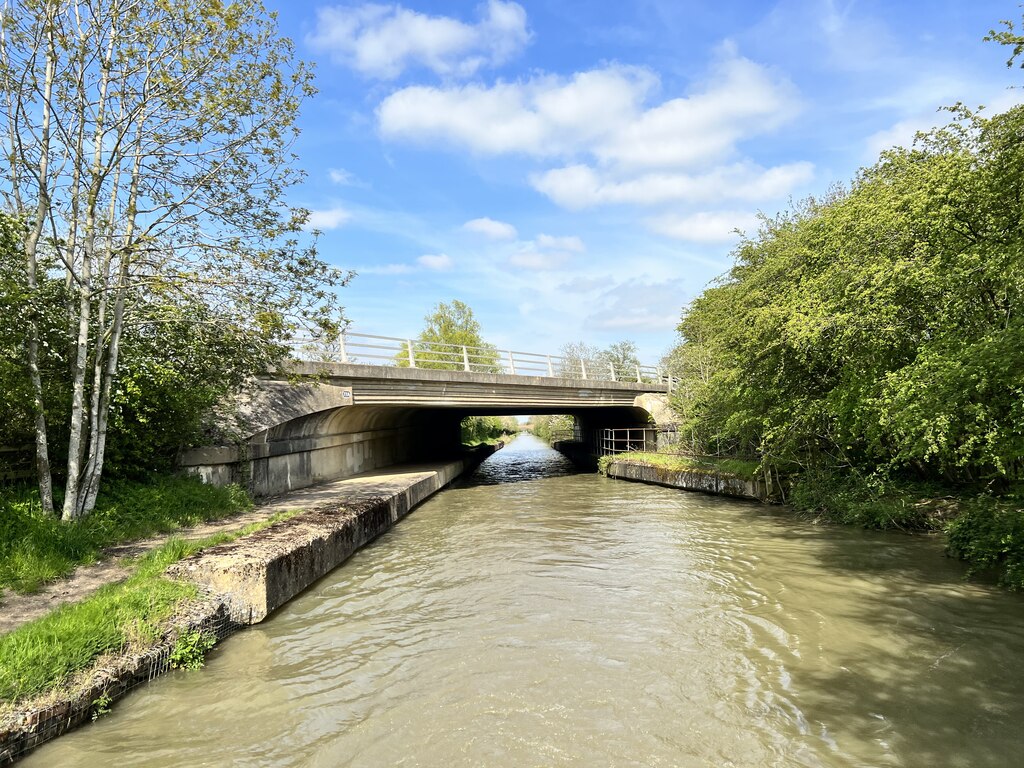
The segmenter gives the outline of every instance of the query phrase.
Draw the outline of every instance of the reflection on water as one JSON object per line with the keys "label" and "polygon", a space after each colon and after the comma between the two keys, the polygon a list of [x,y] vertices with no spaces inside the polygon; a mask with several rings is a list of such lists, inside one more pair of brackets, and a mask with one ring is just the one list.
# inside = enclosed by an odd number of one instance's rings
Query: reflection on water
{"label": "reflection on water", "polygon": [[25,762],[31,766],[166,765],[367,766],[1004,766],[1020,764],[1024,710],[1024,602],[1017,596],[962,583],[960,565],[945,558],[934,540],[806,524],[777,509],[580,474],[528,436],[491,457],[472,478],[426,502],[409,518],[262,625],[234,636],[212,654],[205,671],[163,677],[116,706],[113,714],[38,751]]}

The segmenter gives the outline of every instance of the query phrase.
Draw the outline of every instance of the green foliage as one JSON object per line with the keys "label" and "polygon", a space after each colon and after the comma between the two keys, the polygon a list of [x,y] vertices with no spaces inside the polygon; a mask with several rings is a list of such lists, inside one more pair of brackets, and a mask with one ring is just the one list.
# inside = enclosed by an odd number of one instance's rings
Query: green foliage
{"label": "green foliage", "polygon": [[575,427],[575,418],[568,415],[539,415],[531,417],[530,426],[533,433],[536,437],[549,443],[556,439],[565,439],[564,435],[571,435]]}
{"label": "green foliage", "polygon": [[200,631],[183,631],[177,637],[169,658],[172,667],[178,669],[198,670],[204,666],[206,653],[216,644],[216,637],[212,633]]}
{"label": "green foliage", "polygon": [[947,545],[949,553],[970,563],[971,572],[990,570],[997,573],[1002,584],[1016,590],[1024,589],[1024,498],[1018,495],[996,498],[989,494],[962,502],[961,514],[947,525]]}
{"label": "green foliage", "polygon": [[874,529],[916,531],[935,530],[941,523],[929,499],[936,489],[919,483],[891,483],[883,484],[874,478],[867,478],[854,472],[836,473],[819,469],[807,471],[792,478],[789,500],[796,509],[826,520]]}
{"label": "green foliage", "polygon": [[470,416],[463,419],[461,426],[461,443],[471,445],[495,441],[506,435],[513,434],[518,431],[518,425],[514,417],[482,416]]}
{"label": "green foliage", "polygon": [[734,268],[687,307],[680,328],[684,343],[672,358],[683,380],[676,402],[685,430],[692,430],[699,443],[759,454],[772,470],[850,472],[882,478],[904,476],[964,483],[981,481],[1008,482],[1020,475],[1024,453],[1024,282],[1024,142],[1024,107],[988,119],[958,108],[954,124],[920,137],[914,149],[893,149],[859,175],[849,190],[834,190],[822,199],[812,199],[773,219],[763,217],[760,232],[737,247]]}
{"label": "green foliage", "polygon": [[[483,341],[480,331],[480,325],[469,306],[458,300],[453,300],[450,304],[440,303],[425,317],[426,325],[413,344],[416,367],[428,369],[451,370],[464,370],[467,355],[471,370],[481,372],[501,372],[496,347]],[[404,351],[395,356],[398,367],[409,367],[408,353]]]}
{"label": "green foliage", "polygon": [[106,691],[92,702],[93,711],[92,716],[92,720],[94,721],[105,715],[109,714],[112,701],[110,696]]}
{"label": "green foliage", "polygon": [[617,461],[630,462],[663,468],[674,471],[686,471],[726,475],[749,481],[758,477],[759,462],[732,458],[696,457],[677,454],[638,452],[624,452],[618,454],[602,456],[598,461],[599,472],[607,474],[608,464]]}
{"label": "green foliage", "polygon": [[198,479],[187,477],[163,477],[144,483],[124,481],[108,483],[92,516],[69,524],[42,513],[35,492],[10,490],[0,497],[0,587],[9,587],[24,592],[33,591],[43,584],[67,574],[78,564],[95,561],[104,547],[205,521],[223,518],[250,507],[251,503],[244,491],[236,486],[220,488],[203,484]]}

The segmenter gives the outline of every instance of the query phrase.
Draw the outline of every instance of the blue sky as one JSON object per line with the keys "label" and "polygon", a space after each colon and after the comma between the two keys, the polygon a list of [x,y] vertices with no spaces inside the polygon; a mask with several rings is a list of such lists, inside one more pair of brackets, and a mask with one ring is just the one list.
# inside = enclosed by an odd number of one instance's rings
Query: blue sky
{"label": "blue sky", "polygon": [[933,0],[929,2],[786,0],[779,2],[617,2],[562,0],[469,3],[335,4],[298,0],[268,0],[303,59],[316,63],[318,95],[303,107],[297,152],[309,178],[292,193],[292,203],[311,209],[322,257],[359,274],[341,294],[353,330],[392,336],[416,335],[434,304],[458,298],[473,307],[486,339],[502,348],[553,353],[569,341],[603,346],[626,338],[637,342],[645,361],[656,361],[674,342],[681,308],[730,265],[736,229],[751,230],[758,210],[772,215],[795,200],[850,179],[889,145],[909,143],[915,131],[945,122],[938,108],[958,101],[999,111],[1024,98],[1008,86],[1024,81],[1018,70],[1006,70],[1004,49],[981,38],[1003,18],[1020,19],[1016,2]]}

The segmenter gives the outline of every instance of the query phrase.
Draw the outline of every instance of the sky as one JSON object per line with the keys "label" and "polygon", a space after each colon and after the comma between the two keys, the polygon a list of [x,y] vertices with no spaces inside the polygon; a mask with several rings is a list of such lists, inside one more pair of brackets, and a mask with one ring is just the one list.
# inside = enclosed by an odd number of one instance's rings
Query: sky
{"label": "sky", "polygon": [[340,294],[352,331],[407,338],[418,334],[435,305],[457,299],[472,307],[485,340],[503,349],[556,354],[563,344],[582,341],[600,348],[624,339],[637,343],[644,363],[654,363],[677,342],[676,326],[684,306],[731,266],[740,232],[756,233],[758,213],[773,216],[799,200],[848,182],[889,146],[911,144],[915,132],[947,122],[941,107],[959,102],[997,112],[1023,100],[1024,73],[1006,68],[1007,50],[982,38],[1003,19],[1021,19],[1018,3],[981,0],[795,0],[767,1],[569,0],[336,4],[306,0],[265,0],[302,59],[315,64],[318,94],[303,105],[296,153],[308,176],[291,194],[290,203],[309,209],[323,259],[358,274]]}

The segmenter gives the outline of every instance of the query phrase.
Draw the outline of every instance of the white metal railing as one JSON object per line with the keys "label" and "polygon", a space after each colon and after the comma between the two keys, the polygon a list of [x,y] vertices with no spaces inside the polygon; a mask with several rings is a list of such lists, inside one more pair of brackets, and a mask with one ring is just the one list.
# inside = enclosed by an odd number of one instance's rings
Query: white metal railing
{"label": "white metal railing", "polygon": [[439,369],[585,380],[648,383],[668,386],[670,392],[677,380],[664,374],[660,367],[647,365],[623,365],[600,359],[586,359],[500,349],[488,346],[475,346],[423,341],[351,332],[346,332],[329,341],[299,340],[293,345],[297,358],[310,360],[430,369]]}
{"label": "white metal railing", "polygon": [[658,447],[658,426],[642,426],[641,427],[604,429],[601,433],[599,451],[600,455],[609,455],[626,452],[656,452]]}

